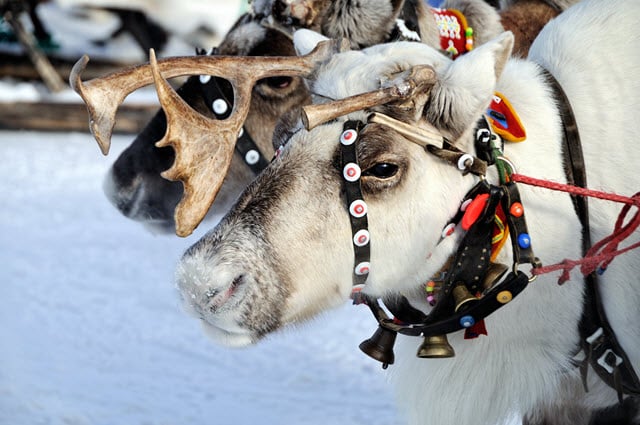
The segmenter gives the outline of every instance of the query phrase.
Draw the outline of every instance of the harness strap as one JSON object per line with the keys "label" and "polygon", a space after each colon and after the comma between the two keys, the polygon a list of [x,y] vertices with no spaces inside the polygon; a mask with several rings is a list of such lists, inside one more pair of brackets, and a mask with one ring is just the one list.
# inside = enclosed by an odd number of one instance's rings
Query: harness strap
{"label": "harness strap", "polygon": [[358,132],[365,125],[360,121],[346,121],[340,138],[342,174],[345,182],[345,189],[352,233],[352,239],[354,251],[354,260],[353,283],[355,292],[362,288],[368,276],[370,264],[370,237],[368,229],[367,206],[363,198],[360,183],[361,170],[358,164],[356,145],[356,141],[359,136]]}
{"label": "harness strap", "polygon": [[[583,312],[579,327],[582,348],[587,355],[580,368],[585,389],[587,391],[586,378],[589,362],[602,380],[617,391],[620,404],[624,394],[640,395],[640,381],[628,357],[618,341],[605,313],[599,288],[597,274],[593,272],[585,276],[585,294],[583,300]],[[577,124],[570,103],[559,83],[551,73],[543,68],[542,73],[555,93],[558,104],[563,134],[563,153],[565,157],[565,171],[568,183],[583,188],[587,187],[586,169]],[[582,254],[586,255],[592,244],[590,231],[587,196],[570,195],[582,227]]]}
{"label": "harness strap", "polygon": [[[225,96],[221,87],[221,82],[225,81],[219,77],[212,77],[206,82],[202,84],[202,94],[205,102],[217,119],[223,120],[229,117],[233,108],[232,102]],[[240,154],[244,162],[252,171],[256,175],[266,168],[269,162],[259,148],[249,133],[246,128],[242,127],[235,146],[235,150]]]}
{"label": "harness strap", "polygon": [[426,145],[425,148],[426,151],[455,166],[465,173],[471,173],[478,176],[482,176],[486,175],[487,167],[487,163],[480,159],[462,151],[453,145],[448,143],[445,138],[443,149],[434,145]]}
{"label": "harness strap", "polygon": [[374,311],[380,325],[386,328],[408,336],[429,336],[449,334],[463,329],[467,329],[474,324],[479,322],[509,302],[523,291],[529,283],[529,277],[521,271],[512,272],[500,283],[483,295],[483,297],[462,311],[454,312],[439,320],[427,323],[427,316],[410,305],[406,299],[396,301],[388,305],[390,311],[402,319],[411,314],[415,317],[420,314],[424,319],[418,323],[408,324],[400,323],[396,320],[386,317],[381,309]]}

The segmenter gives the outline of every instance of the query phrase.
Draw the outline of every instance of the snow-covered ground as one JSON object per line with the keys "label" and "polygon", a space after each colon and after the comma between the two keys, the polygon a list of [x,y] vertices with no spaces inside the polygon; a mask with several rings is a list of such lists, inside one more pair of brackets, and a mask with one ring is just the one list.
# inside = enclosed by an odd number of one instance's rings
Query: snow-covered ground
{"label": "snow-covered ground", "polygon": [[195,319],[183,312],[172,279],[174,267],[183,250],[201,236],[205,229],[198,230],[192,237],[156,236],[120,215],[108,202],[101,191],[101,182],[107,168],[132,137],[115,136],[111,156],[103,158],[90,134],[63,134],[0,130],[0,311],[0,424],[25,425],[79,425],[250,424],[344,424],[391,425],[401,423],[390,390],[379,364],[359,351],[358,344],[376,329],[367,308],[347,305],[298,328],[287,330],[247,349],[226,349],[207,339]]}

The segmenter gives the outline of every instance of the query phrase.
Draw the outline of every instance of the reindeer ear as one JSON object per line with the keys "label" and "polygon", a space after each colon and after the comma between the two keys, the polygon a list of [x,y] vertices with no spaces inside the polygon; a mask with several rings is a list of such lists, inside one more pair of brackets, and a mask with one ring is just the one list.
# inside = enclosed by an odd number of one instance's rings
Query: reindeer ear
{"label": "reindeer ear", "polygon": [[476,119],[488,105],[494,92],[496,83],[502,73],[513,48],[514,38],[512,32],[505,32],[494,39],[451,62],[449,66],[440,73],[438,80],[431,92],[423,113],[427,121],[439,128],[448,132],[454,140],[460,137],[465,130],[474,124]]}
{"label": "reindeer ear", "polygon": [[330,39],[321,34],[307,29],[300,29],[294,32],[293,39],[296,52],[298,56],[303,56],[309,53],[322,41],[328,40]]}

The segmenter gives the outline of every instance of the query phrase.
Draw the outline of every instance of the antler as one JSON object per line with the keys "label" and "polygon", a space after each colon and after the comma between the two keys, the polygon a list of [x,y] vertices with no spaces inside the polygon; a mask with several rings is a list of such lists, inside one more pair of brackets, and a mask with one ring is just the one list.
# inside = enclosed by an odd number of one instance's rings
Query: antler
{"label": "antler", "polygon": [[167,117],[167,133],[155,146],[172,146],[177,154],[171,168],[162,173],[163,178],[183,181],[184,194],[175,211],[176,234],[187,237],[203,219],[214,200],[229,167],[238,135],[248,113],[252,89],[256,81],[267,77],[280,76],[309,76],[319,64],[329,59],[340,47],[340,41],[330,40],[319,44],[310,54],[300,57],[203,57],[177,58],[172,60],[191,74],[224,76],[234,87],[233,111],[226,120],[213,120],[205,117],[195,111],[181,99],[161,74],[162,68],[151,50],[150,61],[159,99]]}
{"label": "antler", "polygon": [[[307,130],[311,130],[318,125],[349,113],[385,104],[407,100],[412,104],[412,99],[417,96],[421,97],[426,96],[436,81],[435,71],[432,67],[424,65],[417,65],[412,68],[380,89],[322,104],[307,105],[302,108],[302,120]],[[409,109],[412,105],[400,105]]]}
{"label": "antler", "polygon": [[[135,90],[154,83],[152,72],[149,64],[138,65],[101,77],[82,82],[81,76],[89,61],[89,57],[85,54],[73,67],[68,80],[72,89],[81,96],[88,108],[90,129],[104,155],[108,155],[117,109],[127,96]],[[259,64],[274,63],[268,70],[268,74],[260,74],[262,79],[266,76],[285,76],[306,75],[316,64],[325,60],[333,53],[345,47],[342,41],[332,41],[319,44],[317,48],[308,55],[300,58],[217,56],[174,57],[158,60],[159,71],[166,78],[190,75],[195,75],[200,71],[232,80],[229,75],[242,69],[242,75],[252,76],[253,71],[247,70],[264,66]],[[308,62],[308,66],[303,71],[300,67],[301,62]],[[251,77],[247,83],[252,87],[256,79]],[[233,83],[236,90],[241,84]]]}
{"label": "antler", "polygon": [[[73,66],[69,79],[70,85],[75,92],[79,94],[87,106],[90,118],[90,129],[104,155],[108,154],[111,142],[111,137],[115,121],[116,110],[129,94],[138,89],[154,82],[149,64],[139,65],[82,83],[81,76],[89,61],[89,57],[85,55]],[[179,67],[174,58],[159,61],[159,68],[169,78],[189,74],[189,68]]]}

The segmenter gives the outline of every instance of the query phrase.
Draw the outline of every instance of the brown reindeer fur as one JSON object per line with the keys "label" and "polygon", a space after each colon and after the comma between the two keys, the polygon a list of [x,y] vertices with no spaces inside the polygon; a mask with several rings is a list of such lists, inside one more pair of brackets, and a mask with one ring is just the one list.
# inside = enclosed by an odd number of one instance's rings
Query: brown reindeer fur
{"label": "brown reindeer fur", "polygon": [[510,30],[515,35],[515,43],[513,51],[513,56],[527,57],[529,48],[540,31],[548,21],[557,16],[560,12],[542,0],[520,0],[500,13],[502,24],[506,30]]}

